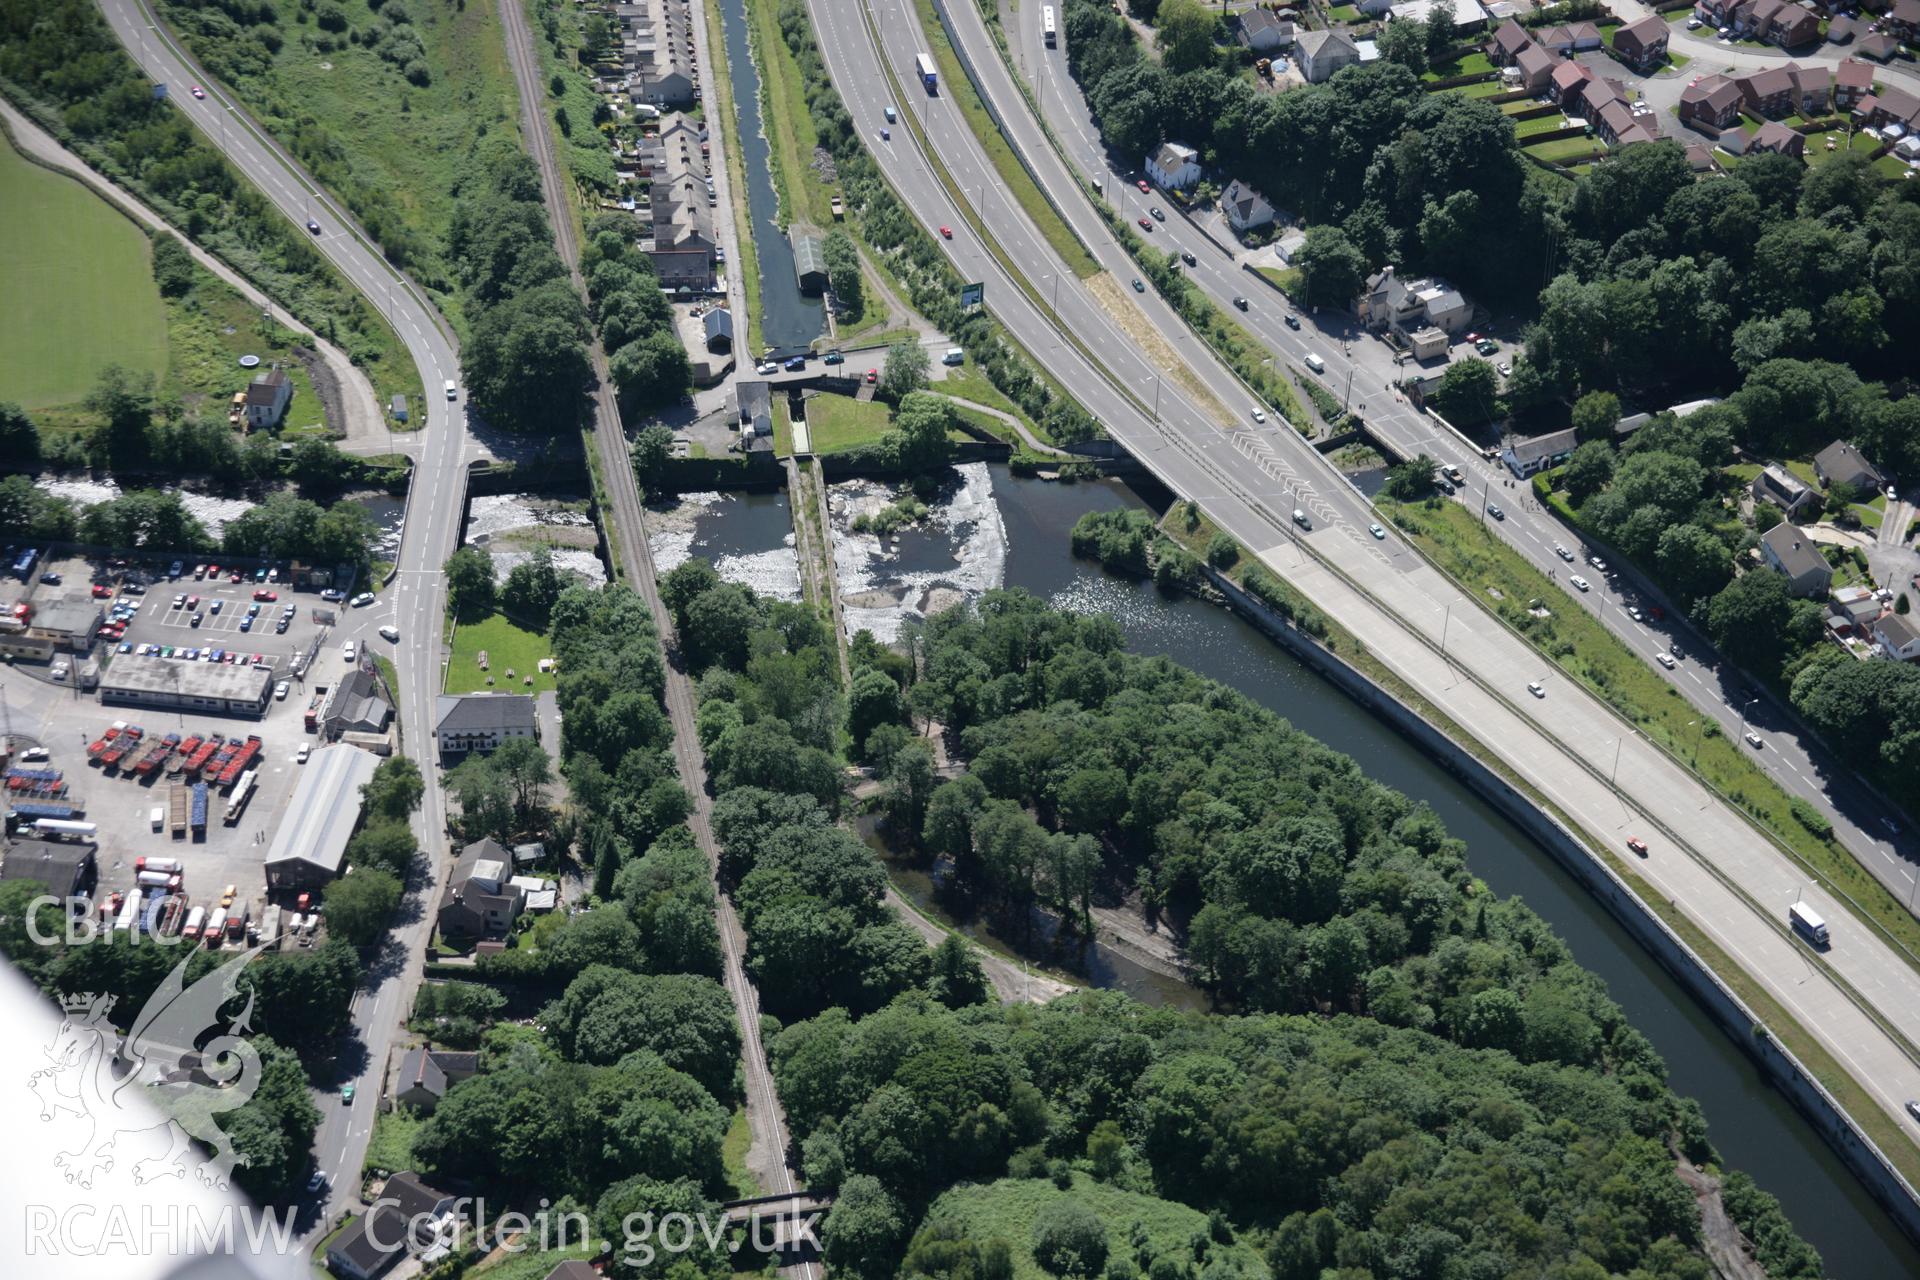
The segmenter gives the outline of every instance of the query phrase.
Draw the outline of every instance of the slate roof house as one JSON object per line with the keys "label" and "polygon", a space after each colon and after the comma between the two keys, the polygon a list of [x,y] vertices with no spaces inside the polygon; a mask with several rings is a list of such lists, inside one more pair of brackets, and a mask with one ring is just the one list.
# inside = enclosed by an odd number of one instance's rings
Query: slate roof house
{"label": "slate roof house", "polygon": [[1769,463],[1752,482],[1751,491],[1756,501],[1766,501],[1778,507],[1791,517],[1817,498],[1812,489],[1781,467]]}
{"label": "slate roof house", "polygon": [[1292,45],[1296,35],[1293,23],[1264,8],[1253,8],[1242,13],[1238,20],[1238,37],[1241,44],[1257,53],[1268,54]]}
{"label": "slate roof house", "polygon": [[1577,444],[1577,434],[1572,428],[1529,439],[1512,441],[1502,452],[1502,461],[1517,478],[1525,478],[1565,461],[1570,456]]}
{"label": "slate roof house", "polygon": [[1796,597],[1815,598],[1826,596],[1830,587],[1832,571],[1825,558],[1803,529],[1783,521],[1761,536],[1759,549],[1765,565],[1788,578],[1789,592]]}
{"label": "slate roof house", "polygon": [[481,693],[464,695],[442,695],[437,700],[436,738],[442,756],[494,751],[508,738],[538,738],[534,697],[522,694]]}
{"label": "slate roof house", "polygon": [[438,912],[437,925],[442,936],[451,939],[493,940],[505,937],[525,904],[521,891],[511,883],[512,853],[489,837],[468,846],[460,853]]}
{"label": "slate roof house", "polygon": [[430,1114],[452,1086],[478,1073],[479,1054],[434,1050],[422,1046],[411,1049],[403,1059],[393,1092],[393,1102]]}
{"label": "slate roof house", "polygon": [[1235,178],[1227,187],[1221,198],[1221,203],[1230,224],[1236,231],[1244,232],[1272,224],[1275,218],[1275,209],[1264,197],[1240,180]]}
{"label": "slate roof house", "polygon": [[292,393],[291,381],[286,371],[276,366],[255,376],[246,389],[243,413],[248,430],[270,428],[280,424],[290,404]]}
{"label": "slate roof house", "polygon": [[1164,190],[1184,190],[1200,181],[1201,171],[1197,151],[1192,147],[1176,142],[1164,142],[1147,158],[1144,166],[1149,180]]}
{"label": "slate roof house", "polygon": [[1357,65],[1361,59],[1359,48],[1345,33],[1338,31],[1306,31],[1298,34],[1295,42],[1296,59],[1303,76],[1309,83],[1321,83],[1346,66]]}
{"label": "slate roof house", "polygon": [[1823,485],[1845,484],[1869,497],[1883,486],[1885,482],[1879,471],[1850,444],[1840,441],[1834,441],[1816,455],[1813,462],[1816,475]]}

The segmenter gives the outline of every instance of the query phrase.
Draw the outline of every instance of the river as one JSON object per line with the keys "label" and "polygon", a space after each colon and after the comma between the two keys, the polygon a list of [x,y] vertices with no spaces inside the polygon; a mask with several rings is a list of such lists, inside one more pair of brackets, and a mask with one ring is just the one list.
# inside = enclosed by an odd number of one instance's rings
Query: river
{"label": "river", "polygon": [[804,296],[799,290],[791,245],[778,224],[779,202],[773,183],[770,147],[763,129],[759,73],[751,54],[744,0],[720,0],[727,51],[726,73],[732,81],[732,96],[738,112],[738,131],[751,227],[738,229],[742,251],[754,251],[758,262],[762,339],[775,358],[806,351],[826,326],[821,301]]}
{"label": "river", "polygon": [[[1025,588],[1065,609],[1107,611],[1120,622],[1135,653],[1163,654],[1247,694],[1316,738],[1362,762],[1368,774],[1431,806],[1453,835],[1466,842],[1471,869],[1499,894],[1519,896],[1554,927],[1578,960],[1605,980],[1613,997],[1665,1058],[1673,1089],[1701,1101],[1714,1143],[1729,1166],[1744,1170],[1780,1199],[1798,1230],[1822,1252],[1830,1276],[1864,1280],[1907,1280],[1920,1274],[1920,1251],[1892,1224],[1801,1116],[1615,920],[1545,852],[1444,770],[1239,618],[1219,607],[1163,595],[1149,584],[1115,577],[1071,556],[1067,539],[1073,523],[1087,511],[1150,507],[1140,495],[1116,482],[1057,484],[1014,477],[998,465],[990,469],[997,547],[974,551],[1003,563],[1003,585]],[[948,523],[954,534],[947,548],[904,540],[889,579],[915,582],[955,560],[979,539],[980,523]],[[1091,979],[1161,1002],[1175,995],[1164,982],[1104,954]],[[733,548],[723,520],[702,522],[700,552],[718,556]],[[925,873],[893,867],[896,885],[917,903],[932,899]],[[766,508],[740,527],[742,553],[767,546]],[[960,482],[950,492],[964,504],[974,484]],[[962,589],[978,585],[962,578],[942,580]]]}

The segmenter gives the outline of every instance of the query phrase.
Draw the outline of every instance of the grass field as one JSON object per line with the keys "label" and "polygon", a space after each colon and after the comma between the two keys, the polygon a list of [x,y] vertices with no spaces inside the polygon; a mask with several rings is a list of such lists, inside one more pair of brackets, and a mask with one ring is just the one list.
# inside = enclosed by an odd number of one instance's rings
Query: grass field
{"label": "grass field", "polygon": [[957,105],[1005,185],[1004,193],[1011,196],[1039,229],[1051,247],[1077,276],[1085,280],[1100,271],[1099,265],[1041,191],[994,123],[959,65],[930,0],[915,0],[926,44],[937,64],[946,96]]}
{"label": "grass field", "polygon": [[[1001,1236],[1011,1244],[1014,1280],[1051,1280],[1050,1274],[1041,1268],[1032,1255],[1033,1221],[1044,1206],[1069,1196],[1093,1211],[1107,1226],[1110,1257],[1127,1255],[1134,1223],[1145,1228],[1148,1248],[1155,1256],[1191,1257],[1192,1238],[1208,1234],[1208,1216],[1192,1207],[1140,1193],[1130,1192],[1077,1173],[1071,1192],[1061,1191],[1048,1179],[1003,1179],[988,1185],[962,1187],[942,1194],[928,1216],[952,1215],[976,1241]],[[1237,1272],[1251,1280],[1268,1275],[1259,1253],[1243,1240],[1214,1246],[1207,1265],[1228,1274]]]}
{"label": "grass field", "polygon": [[[453,186],[476,139],[487,131],[517,132],[519,105],[494,4],[410,4],[407,10],[424,51],[431,83],[415,86],[373,49],[341,39],[326,51],[298,36],[316,29],[298,22],[300,0],[272,0],[289,37],[266,74],[243,78],[230,85],[276,135],[386,243],[395,238],[375,228],[395,219],[411,249],[409,266],[435,291],[457,326],[461,324],[459,301],[452,294],[443,250],[453,208]],[[364,0],[340,0],[352,31],[371,31],[378,19]],[[231,59],[217,54],[211,65],[225,66]],[[208,49],[208,40],[193,40],[195,51]]]}
{"label": "grass field", "polygon": [[812,449],[816,453],[829,453],[845,450],[876,441],[890,428],[890,413],[886,405],[878,401],[861,402],[850,397],[834,394],[823,394],[807,399],[807,421]]}
{"label": "grass field", "polygon": [[[530,693],[553,690],[555,685],[551,675],[538,672],[538,660],[551,655],[547,637],[521,628],[502,615],[496,613],[479,622],[460,622],[453,637],[452,654],[446,674],[445,692],[453,694],[488,691]],[[489,668],[483,672],[476,659],[482,650],[488,655]],[[505,675],[510,668],[516,674],[510,682]],[[527,676],[533,677],[530,685],[524,682]]]}
{"label": "grass field", "polygon": [[[1801,864],[1853,898],[1877,923],[1910,949],[1920,950],[1920,924],[1846,851],[1815,837],[1793,819],[1786,793],[1751,761],[1733,728],[1703,716],[1648,664],[1508,546],[1487,534],[1472,512],[1456,502],[1408,505],[1381,499],[1379,507],[1467,591],[1491,607],[1554,664],[1630,721],[1642,735],[1697,772],[1707,783],[1773,833]],[[1553,614],[1550,619],[1533,619],[1524,606],[1530,598],[1546,601]],[[1497,604],[1489,592],[1495,588],[1502,594]]]}
{"label": "grass field", "polygon": [[161,375],[167,363],[166,317],[150,266],[148,240],[136,226],[76,180],[33,165],[6,143],[0,148],[0,299],[0,398],[34,409],[73,404],[87,395],[102,367],[115,362],[139,374]]}

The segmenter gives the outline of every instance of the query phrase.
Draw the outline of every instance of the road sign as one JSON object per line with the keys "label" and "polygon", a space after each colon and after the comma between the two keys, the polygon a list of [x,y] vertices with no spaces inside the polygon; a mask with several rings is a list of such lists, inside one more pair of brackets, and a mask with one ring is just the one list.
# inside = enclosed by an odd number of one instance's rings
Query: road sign
{"label": "road sign", "polygon": [[984,293],[984,284],[980,282],[963,284],[960,293],[959,303],[964,307],[972,307],[982,305]]}

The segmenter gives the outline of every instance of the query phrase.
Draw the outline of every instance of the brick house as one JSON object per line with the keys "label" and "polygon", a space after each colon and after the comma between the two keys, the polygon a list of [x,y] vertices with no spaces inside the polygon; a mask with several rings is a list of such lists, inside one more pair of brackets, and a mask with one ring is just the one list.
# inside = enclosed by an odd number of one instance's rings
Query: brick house
{"label": "brick house", "polygon": [[1694,82],[1682,91],[1677,110],[1679,118],[1683,123],[1705,130],[1715,131],[1729,127],[1738,119],[1743,98],[1742,92],[1732,80],[1720,75],[1708,75]]}
{"label": "brick house", "polygon": [[1838,64],[1835,74],[1834,109],[1848,112],[1858,105],[1861,99],[1872,92],[1873,82],[1873,67],[1856,59],[1850,58]]}
{"label": "brick house", "polygon": [[1666,56],[1671,30],[1669,24],[1659,16],[1651,14],[1615,31],[1613,49],[1616,58],[1642,72],[1661,62]]}

